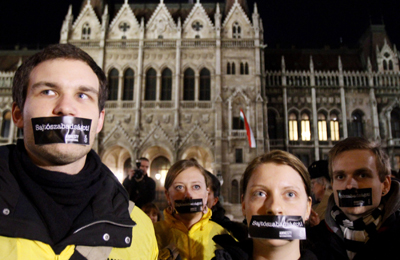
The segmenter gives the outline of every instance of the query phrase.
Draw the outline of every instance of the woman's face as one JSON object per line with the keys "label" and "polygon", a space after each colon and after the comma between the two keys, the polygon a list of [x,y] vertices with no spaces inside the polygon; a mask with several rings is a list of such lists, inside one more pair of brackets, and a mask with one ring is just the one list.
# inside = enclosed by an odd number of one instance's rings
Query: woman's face
{"label": "woman's face", "polygon": [[[311,198],[307,196],[304,184],[300,174],[291,167],[286,165],[280,165],[273,163],[267,163],[259,166],[255,169],[250,178],[247,187],[242,203],[242,208],[243,214],[246,218],[249,224],[253,215],[286,215],[301,216],[304,221],[308,220],[311,208]],[[288,240],[270,239],[261,239],[265,243],[272,246],[276,246],[283,245],[289,242]]]}
{"label": "woman's face", "polygon": [[196,199],[203,199],[203,206],[207,205],[208,189],[206,183],[205,178],[198,168],[194,167],[191,167],[186,169],[179,174],[177,176],[171,185],[166,192],[167,202],[175,208],[175,200]]}

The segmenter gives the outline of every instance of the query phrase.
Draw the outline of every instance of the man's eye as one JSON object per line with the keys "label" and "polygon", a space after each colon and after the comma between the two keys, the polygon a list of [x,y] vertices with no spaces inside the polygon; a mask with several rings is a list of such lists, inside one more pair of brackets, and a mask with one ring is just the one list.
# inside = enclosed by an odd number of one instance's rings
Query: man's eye
{"label": "man's eye", "polygon": [[335,175],[334,178],[336,180],[341,180],[345,177],[342,175]]}
{"label": "man's eye", "polygon": [[201,186],[199,185],[195,185],[194,184],[193,189],[197,190],[201,189]]}
{"label": "man's eye", "polygon": [[41,92],[45,95],[50,95],[48,96],[52,95],[55,95],[55,91],[54,91],[50,89],[46,89],[48,90],[44,90]]}
{"label": "man's eye", "polygon": [[89,96],[83,93],[78,94],[78,97],[81,99],[88,99],[89,97]]}

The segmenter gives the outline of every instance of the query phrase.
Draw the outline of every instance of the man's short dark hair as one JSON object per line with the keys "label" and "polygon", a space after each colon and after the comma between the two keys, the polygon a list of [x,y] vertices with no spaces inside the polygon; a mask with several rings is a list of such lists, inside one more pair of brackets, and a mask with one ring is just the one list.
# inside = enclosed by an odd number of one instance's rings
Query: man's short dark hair
{"label": "man's short dark hair", "polygon": [[79,60],[86,63],[93,71],[96,75],[99,81],[99,94],[98,101],[99,111],[103,111],[108,93],[106,76],[102,70],[91,57],[91,56],[82,50],[75,46],[70,44],[55,44],[47,47],[41,51],[28,58],[17,70],[14,76],[12,92],[13,100],[22,111],[23,109],[26,98],[30,75],[33,69],[41,63],[49,60],[62,59]]}
{"label": "man's short dark hair", "polygon": [[145,157],[140,157],[139,160],[142,161],[143,160],[149,162],[149,161],[150,160]]}
{"label": "man's short dark hair", "polygon": [[368,141],[367,139],[360,137],[349,137],[339,142],[330,150],[329,155],[329,173],[332,180],[332,176],[333,172],[332,167],[333,162],[337,156],[341,153],[346,151],[357,150],[369,150],[375,155],[376,165],[380,181],[383,182],[387,176],[391,175],[391,169],[388,156],[382,149],[378,143]]}

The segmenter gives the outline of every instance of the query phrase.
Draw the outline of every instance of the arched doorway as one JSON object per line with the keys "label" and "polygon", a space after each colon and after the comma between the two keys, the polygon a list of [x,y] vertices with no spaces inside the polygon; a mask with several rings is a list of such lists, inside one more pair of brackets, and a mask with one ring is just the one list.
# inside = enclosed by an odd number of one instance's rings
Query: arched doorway
{"label": "arched doorway", "polygon": [[182,154],[182,159],[189,159],[193,158],[197,160],[204,168],[211,172],[212,172],[212,164],[213,160],[212,156],[205,148],[198,146],[193,146],[189,148]]}
{"label": "arched doorway", "polygon": [[167,203],[164,192],[164,186],[165,178],[170,167],[171,167],[171,163],[170,162],[166,157],[162,156],[159,156],[156,158],[152,160],[151,165],[150,175],[156,183],[156,197],[155,202],[161,210],[168,206]]}
{"label": "arched doorway", "polygon": [[127,175],[127,172],[130,168],[135,167],[131,162],[131,155],[129,151],[125,148],[117,145],[107,149],[104,153],[102,157],[102,161],[116,176],[121,183],[122,183],[124,179]]}

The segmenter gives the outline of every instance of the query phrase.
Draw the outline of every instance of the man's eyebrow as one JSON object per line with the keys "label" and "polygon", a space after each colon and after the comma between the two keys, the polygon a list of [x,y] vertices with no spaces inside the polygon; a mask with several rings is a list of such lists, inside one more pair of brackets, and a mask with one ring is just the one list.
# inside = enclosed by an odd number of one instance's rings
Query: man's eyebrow
{"label": "man's eyebrow", "polygon": [[42,81],[38,82],[32,85],[31,88],[32,90],[36,88],[45,86],[53,88],[57,88],[57,85],[53,83],[45,81]]}
{"label": "man's eyebrow", "polygon": [[85,86],[83,85],[78,88],[80,90],[78,91],[87,92],[91,92],[97,95],[99,95],[99,91],[92,87],[88,86]]}

